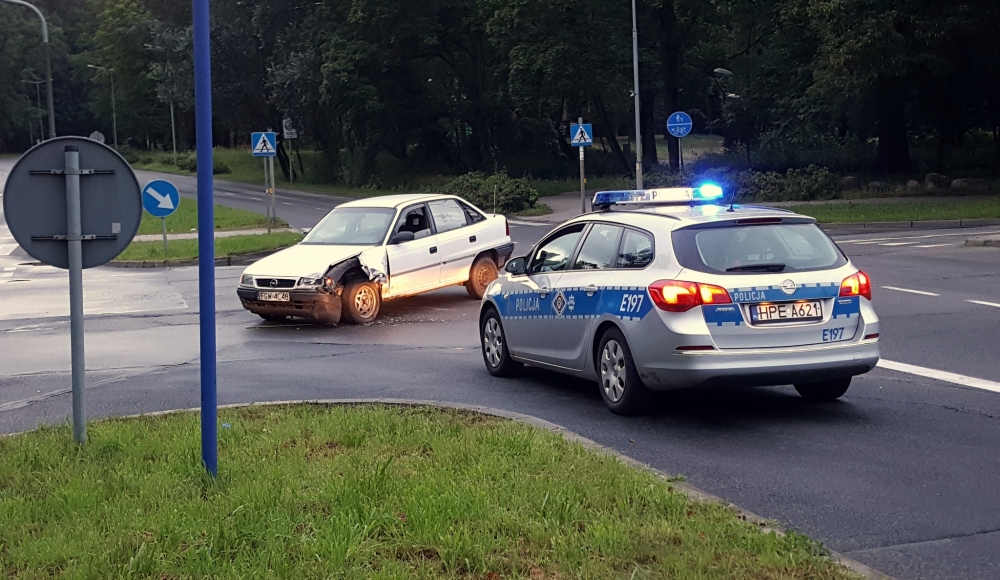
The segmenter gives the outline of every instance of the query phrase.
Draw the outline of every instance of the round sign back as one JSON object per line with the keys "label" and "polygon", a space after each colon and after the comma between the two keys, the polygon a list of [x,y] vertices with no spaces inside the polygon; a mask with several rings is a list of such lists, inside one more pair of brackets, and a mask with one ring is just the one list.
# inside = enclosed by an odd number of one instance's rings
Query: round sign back
{"label": "round sign back", "polygon": [[83,268],[92,268],[104,264],[118,256],[131,242],[138,230],[141,218],[142,206],[139,183],[127,162],[114,150],[96,141],[77,137],[60,137],[43,142],[22,155],[9,174],[4,190],[3,205],[7,225],[18,244],[30,255],[41,262],[64,269],[68,268],[67,234],[66,149],[74,147],[79,151],[80,199]]}

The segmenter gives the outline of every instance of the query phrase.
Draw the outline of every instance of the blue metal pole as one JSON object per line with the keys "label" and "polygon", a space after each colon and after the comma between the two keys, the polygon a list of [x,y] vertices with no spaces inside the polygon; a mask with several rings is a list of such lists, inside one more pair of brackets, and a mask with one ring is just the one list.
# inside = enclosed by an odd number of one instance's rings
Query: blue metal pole
{"label": "blue metal pole", "polygon": [[212,122],[209,0],[193,0],[193,23],[197,160],[198,243],[199,259],[200,352],[202,456],[205,467],[214,477],[218,474],[217,455],[217,394],[215,313],[215,281]]}

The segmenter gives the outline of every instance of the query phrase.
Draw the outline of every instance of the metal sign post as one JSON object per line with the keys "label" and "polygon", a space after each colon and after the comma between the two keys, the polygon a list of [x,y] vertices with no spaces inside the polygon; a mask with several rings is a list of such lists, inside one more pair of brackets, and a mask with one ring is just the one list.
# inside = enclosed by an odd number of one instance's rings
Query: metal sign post
{"label": "metal sign post", "polygon": [[[292,119],[288,118],[284,118],[282,123],[283,135],[284,140],[287,141],[292,140],[297,138],[297,131],[293,125]],[[288,151],[289,167],[290,184],[294,184],[294,175],[295,177],[294,165],[291,161],[291,155]]]}
{"label": "metal sign post", "polygon": [[217,415],[217,379],[215,277],[213,162],[210,25],[209,0],[193,0],[193,23],[197,165],[201,169],[197,174],[199,277],[200,358],[201,384],[201,429],[202,457],[205,468],[214,478],[218,472]]}
{"label": "metal sign post", "polygon": [[4,211],[11,234],[25,251],[40,262],[68,270],[70,299],[72,410],[74,440],[80,443],[86,442],[85,364],[82,270],[104,264],[119,255],[136,235],[141,217],[141,204],[138,183],[129,165],[113,150],[94,140],[72,137],[50,139],[31,149],[18,160],[8,178],[3,199]]}
{"label": "metal sign post", "polygon": [[588,147],[593,145],[593,132],[591,124],[583,124],[583,117],[578,117],[578,124],[570,124],[570,131],[571,145],[579,147],[580,179],[581,205],[581,213],[587,213],[587,203],[585,191],[585,178],[584,147]]}
{"label": "metal sign post", "polygon": [[267,208],[267,218],[268,232],[271,232],[272,226],[276,224],[275,192],[275,184],[273,158],[276,154],[276,134],[270,131],[265,132],[255,132],[251,134],[252,156],[257,157],[268,157],[265,161],[265,200]]}

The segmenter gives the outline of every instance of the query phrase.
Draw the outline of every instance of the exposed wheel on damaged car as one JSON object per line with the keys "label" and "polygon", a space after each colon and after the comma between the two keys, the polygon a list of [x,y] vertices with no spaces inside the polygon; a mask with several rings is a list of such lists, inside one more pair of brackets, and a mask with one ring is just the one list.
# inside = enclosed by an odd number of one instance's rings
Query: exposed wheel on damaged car
{"label": "exposed wheel on damaged car", "polygon": [[372,322],[376,319],[380,309],[381,297],[379,286],[371,281],[356,279],[347,283],[341,295],[342,303],[342,320],[347,323],[364,324]]}

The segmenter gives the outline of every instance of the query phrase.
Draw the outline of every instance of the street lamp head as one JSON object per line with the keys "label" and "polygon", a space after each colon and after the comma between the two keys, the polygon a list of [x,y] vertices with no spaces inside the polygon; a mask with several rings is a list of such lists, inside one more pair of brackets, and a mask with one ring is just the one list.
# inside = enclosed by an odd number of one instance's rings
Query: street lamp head
{"label": "street lamp head", "polygon": [[721,68],[716,68],[712,71],[716,76],[725,77],[732,77],[733,73],[727,69]]}

